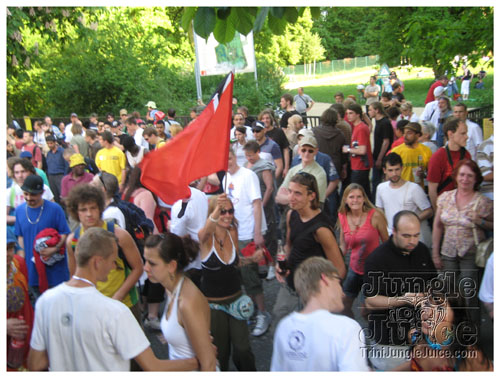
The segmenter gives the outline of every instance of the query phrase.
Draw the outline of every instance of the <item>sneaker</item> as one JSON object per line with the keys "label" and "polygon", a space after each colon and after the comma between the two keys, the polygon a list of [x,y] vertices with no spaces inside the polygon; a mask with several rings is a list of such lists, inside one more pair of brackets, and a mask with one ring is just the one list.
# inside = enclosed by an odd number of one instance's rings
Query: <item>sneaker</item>
{"label": "sneaker", "polygon": [[158,331],[161,330],[160,322],[158,318],[152,318],[154,319],[147,318],[144,322],[144,326],[152,330]]}
{"label": "sneaker", "polygon": [[266,275],[266,280],[272,280],[276,277],[275,272],[275,267],[271,265],[270,265],[268,269],[267,276]]}
{"label": "sneaker", "polygon": [[263,335],[268,329],[270,325],[270,316],[269,316],[264,313],[259,313],[256,317],[256,325],[251,334],[257,337]]}

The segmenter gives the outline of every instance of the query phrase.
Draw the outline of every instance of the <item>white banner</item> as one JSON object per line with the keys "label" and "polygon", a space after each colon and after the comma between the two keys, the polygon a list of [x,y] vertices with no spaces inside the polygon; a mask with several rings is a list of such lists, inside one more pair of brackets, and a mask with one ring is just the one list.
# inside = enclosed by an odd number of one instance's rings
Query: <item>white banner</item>
{"label": "white banner", "polygon": [[246,37],[236,32],[233,40],[226,44],[222,45],[215,40],[212,33],[207,41],[195,34],[196,42],[197,59],[200,76],[220,75],[225,74],[234,69],[235,73],[251,72],[255,72],[255,60],[253,36],[253,32],[250,32]]}

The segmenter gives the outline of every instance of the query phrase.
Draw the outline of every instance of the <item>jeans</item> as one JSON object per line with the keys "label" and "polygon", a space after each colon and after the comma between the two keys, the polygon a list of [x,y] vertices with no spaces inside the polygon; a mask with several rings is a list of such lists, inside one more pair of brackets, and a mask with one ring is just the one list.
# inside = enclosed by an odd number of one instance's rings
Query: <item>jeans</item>
{"label": "jeans", "polygon": [[382,181],[384,177],[383,169],[379,169],[373,166],[372,171],[372,197],[371,199],[373,203],[374,205],[376,201],[376,193],[377,187]]}
{"label": "jeans", "polygon": [[371,193],[369,179],[369,170],[352,170],[351,177],[351,183],[356,183],[362,186],[368,198],[371,198]]}

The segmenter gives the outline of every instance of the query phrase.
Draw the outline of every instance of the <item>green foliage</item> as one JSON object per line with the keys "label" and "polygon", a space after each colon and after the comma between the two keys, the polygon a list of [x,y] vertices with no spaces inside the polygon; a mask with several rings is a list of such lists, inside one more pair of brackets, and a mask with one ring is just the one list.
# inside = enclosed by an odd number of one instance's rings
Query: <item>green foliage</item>
{"label": "green foliage", "polygon": [[[252,29],[256,32],[261,31],[267,18],[270,30],[276,35],[281,35],[285,30],[288,24],[294,24],[304,12],[303,7],[224,7],[185,7],[182,19],[182,28],[187,31],[192,21],[196,34],[207,40],[213,31],[216,40],[220,43],[226,43],[232,40],[236,31],[246,36]],[[311,12],[313,12],[316,18],[319,14],[319,8],[311,8]]]}

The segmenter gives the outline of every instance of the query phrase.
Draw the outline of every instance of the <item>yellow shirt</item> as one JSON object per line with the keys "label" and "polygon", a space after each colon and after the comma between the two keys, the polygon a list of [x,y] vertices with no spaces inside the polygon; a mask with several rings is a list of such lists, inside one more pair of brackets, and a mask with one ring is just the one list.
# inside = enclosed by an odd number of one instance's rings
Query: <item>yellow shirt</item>
{"label": "yellow shirt", "polygon": [[95,158],[95,162],[97,166],[100,170],[114,175],[118,179],[118,183],[121,183],[122,176],[122,172],[126,166],[126,158],[124,153],[120,149],[115,146],[111,148],[103,148],[98,151]]}
{"label": "yellow shirt", "polygon": [[161,139],[160,139],[157,144],[156,143],[155,149],[157,149],[165,145],[166,144],[165,140]]}
{"label": "yellow shirt", "polygon": [[419,166],[423,167],[424,171],[427,171],[427,168],[432,152],[430,148],[420,143],[419,142],[415,148],[411,148],[404,143],[393,148],[392,152],[397,153],[401,158],[403,162],[403,168],[401,176],[404,180],[415,182],[423,186],[422,180],[415,180],[413,173],[413,169]]}
{"label": "yellow shirt", "polygon": [[[127,276],[125,264],[123,260],[119,256],[115,262],[117,267],[109,272],[106,282],[97,282],[96,288],[104,295],[112,298],[116,291],[121,287]],[[134,305],[130,292],[121,300],[126,306],[130,308]],[[108,230],[107,223],[108,222],[104,221],[102,227],[103,229]],[[80,238],[84,232],[83,227],[81,227],[80,232]],[[135,290],[135,286],[134,288],[131,290]]]}

